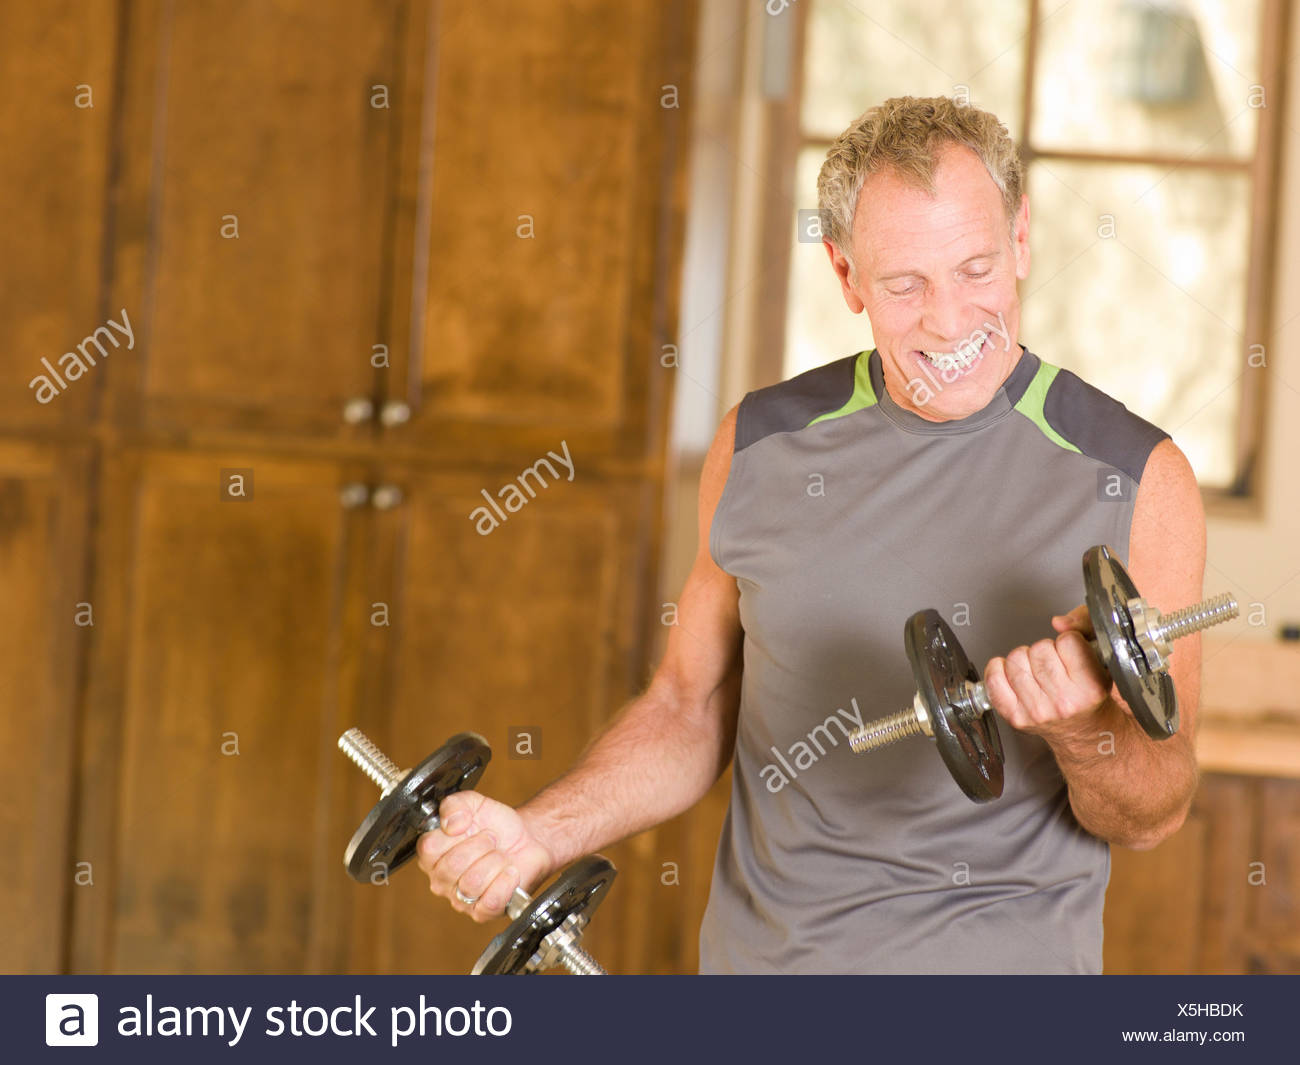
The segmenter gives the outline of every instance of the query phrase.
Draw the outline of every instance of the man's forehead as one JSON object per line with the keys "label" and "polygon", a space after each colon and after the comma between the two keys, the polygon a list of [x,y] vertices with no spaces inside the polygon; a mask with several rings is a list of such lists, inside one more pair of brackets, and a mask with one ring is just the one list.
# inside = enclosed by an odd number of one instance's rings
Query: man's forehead
{"label": "man's forehead", "polygon": [[997,255],[1009,241],[1003,213],[999,204],[994,212],[960,204],[949,204],[921,216],[904,212],[885,210],[860,219],[854,237],[855,249],[874,274],[909,273],[933,265],[957,267],[979,259]]}
{"label": "man's forehead", "polygon": [[902,270],[917,253],[939,255],[955,264],[991,252],[1006,238],[1006,213],[999,190],[972,152],[968,153],[980,172],[937,173],[934,193],[902,180],[897,174],[873,174],[864,184],[855,217],[854,242],[860,252],[877,267],[887,270],[893,264]]}
{"label": "man's forehead", "polygon": [[962,146],[951,146],[940,151],[933,170],[931,187],[927,188],[920,176],[889,168],[867,176],[859,194],[856,220],[875,215],[885,218],[896,215],[900,209],[927,213],[969,210],[973,212],[987,212],[992,205],[1001,208],[1002,200],[1001,192],[986,168],[973,151]]}

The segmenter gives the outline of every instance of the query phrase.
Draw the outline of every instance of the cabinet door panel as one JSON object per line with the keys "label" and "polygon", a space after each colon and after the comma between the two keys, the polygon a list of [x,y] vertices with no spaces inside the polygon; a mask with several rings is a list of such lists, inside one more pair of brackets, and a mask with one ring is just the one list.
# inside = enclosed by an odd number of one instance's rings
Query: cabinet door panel
{"label": "cabinet door panel", "polygon": [[[58,429],[84,426],[104,376],[94,370],[71,382],[57,372],[80,360],[76,347],[104,323],[101,314],[104,224],[117,52],[115,4],[55,0],[38,4],[7,0],[0,4],[0,69],[5,75],[0,103],[0,261],[6,264],[0,289],[0,320],[5,323],[5,343],[0,346],[0,421],[9,428]],[[42,393],[48,402],[39,402],[30,382],[48,374],[42,360],[47,359],[67,387]],[[70,351],[74,357],[61,364],[61,356]],[[85,349],[98,361],[92,345]]]}
{"label": "cabinet door panel", "polygon": [[1203,776],[1186,823],[1180,831],[1151,851],[1137,852],[1112,846],[1112,871],[1106,898],[1104,964],[1107,974],[1243,973],[1247,943],[1248,865],[1254,843],[1254,782],[1247,778],[1208,774]]}
{"label": "cabinet door panel", "polygon": [[[593,733],[628,698],[639,679],[639,619],[646,617],[640,568],[642,509],[651,503],[648,490],[635,484],[556,483],[485,537],[479,534],[469,515],[483,500],[484,480],[439,476],[410,479],[406,504],[385,516],[397,560],[395,585],[374,597],[392,600],[394,624],[379,636],[384,675],[391,677],[391,707],[375,721],[376,739],[403,765],[413,764],[456,731],[477,730],[492,744],[493,756],[479,790],[510,805],[520,803],[571,766]],[[467,972],[496,928],[473,924],[429,896],[427,880],[413,867],[397,874],[386,888],[356,887],[365,916],[359,920],[355,968],[388,972]],[[609,850],[621,872],[597,922],[591,943],[606,948],[601,960],[616,972],[622,959],[619,916],[642,878],[633,847]],[[510,729],[529,729],[538,758],[511,757]],[[373,798],[373,788],[362,788],[356,809],[358,817]]]}
{"label": "cabinet door panel", "polygon": [[0,442],[0,603],[0,678],[0,780],[0,838],[4,846],[6,873],[0,880],[0,973],[53,973],[61,971],[65,945],[64,912],[69,890],[93,890],[74,887],[75,856],[69,854],[74,728],[85,647],[91,637],[93,617],[77,605],[87,600],[85,538],[88,478],[84,453]]}
{"label": "cabinet door panel", "polygon": [[[353,521],[338,503],[338,473],[333,466],[226,455],[130,453],[110,465],[102,492],[106,517],[97,605],[103,626],[88,721],[80,850],[95,860],[102,891],[86,894],[78,910],[75,969],[126,972],[301,972],[326,950],[319,940],[335,933],[320,917],[336,884],[338,824],[331,820],[329,798],[344,767],[333,746],[339,730],[339,623]],[[252,469],[251,499],[221,498],[221,469]]]}
{"label": "cabinet door panel", "polygon": [[[575,449],[602,460],[646,461],[661,443],[669,369],[660,363],[663,344],[678,342],[673,330],[689,91],[687,85],[693,5],[675,0],[571,0],[563,5],[519,4],[504,0],[446,0],[438,5],[423,62],[429,67],[431,113],[422,128],[404,127],[401,178],[404,194],[428,201],[427,210],[403,213],[398,232],[411,234],[415,263],[398,265],[418,307],[405,342],[397,338],[390,390],[414,408],[414,419],[393,436],[451,454],[505,457],[538,453],[563,434]],[[427,159],[428,185],[411,183],[421,159]],[[492,62],[483,62],[482,41],[491,41]],[[393,320],[406,327],[398,306]]]}
{"label": "cabinet door panel", "polygon": [[1253,973],[1300,974],[1300,780],[1265,779],[1259,780],[1258,854],[1251,855],[1251,863],[1242,875],[1248,882],[1252,937],[1245,971]]}
{"label": "cabinet door panel", "polygon": [[139,340],[115,386],[122,418],[161,430],[349,436],[340,415],[347,398],[373,392],[372,346],[380,341],[389,142],[395,111],[380,104],[398,98],[397,39],[401,26],[398,0],[359,0],[345,4],[298,0],[165,4],[141,0],[131,7],[132,55],[124,103],[123,193],[116,266],[120,279],[113,307],[125,305],[139,323]]}

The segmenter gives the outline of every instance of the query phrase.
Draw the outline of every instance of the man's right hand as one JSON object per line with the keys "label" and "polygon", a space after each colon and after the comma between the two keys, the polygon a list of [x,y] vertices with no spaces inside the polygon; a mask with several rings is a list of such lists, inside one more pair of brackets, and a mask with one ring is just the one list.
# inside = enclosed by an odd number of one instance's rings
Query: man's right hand
{"label": "man's right hand", "polygon": [[471,790],[448,795],[439,806],[440,827],[419,838],[417,863],[428,876],[432,893],[447,898],[454,909],[482,923],[500,916],[517,886],[527,890],[552,870],[555,864],[548,849],[533,835],[525,821],[515,809]]}

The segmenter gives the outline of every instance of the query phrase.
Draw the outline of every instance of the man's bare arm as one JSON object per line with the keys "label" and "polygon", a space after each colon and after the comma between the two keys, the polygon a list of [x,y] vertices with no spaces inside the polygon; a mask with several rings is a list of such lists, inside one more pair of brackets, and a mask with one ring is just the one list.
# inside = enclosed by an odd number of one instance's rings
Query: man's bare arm
{"label": "man's bare arm", "polygon": [[592,742],[572,770],[520,807],[520,814],[538,837],[544,839],[558,866],[676,816],[699,801],[728,766],[734,747],[739,697],[741,632],[736,581],[718,568],[707,549],[712,519],[729,471],[735,423],[734,409],[724,420],[707,457],[701,476],[698,552],[678,604],[677,625],[671,627],[666,652],[647,691],[627,705],[618,717]]}
{"label": "man's bare arm", "polygon": [[[1068,785],[1071,806],[1080,825],[1099,838],[1134,849],[1150,849],[1177,830],[1184,822],[1197,786],[1195,734],[1201,677],[1201,642],[1199,633],[1178,641],[1169,665],[1178,696],[1181,722],[1178,734],[1167,740],[1151,740],[1139,726],[1084,640],[1070,631],[1091,632],[1084,608],[1077,609],[1052,621],[1060,636],[990,662],[987,679],[998,710],[1016,727],[1041,735],[1051,746]],[[1129,571],[1139,591],[1156,609],[1166,613],[1201,599],[1206,556],[1205,521],[1199,488],[1189,463],[1172,441],[1165,440],[1152,451],[1139,490],[1130,537]]]}
{"label": "man's bare arm", "polygon": [[[709,532],[730,470],[736,415],[735,407],[723,420],[702,469],[699,503],[699,548],[678,604],[677,624],[671,627],[665,655],[645,693],[631,701],[589,745],[574,767],[515,811],[476,792],[459,793],[443,801],[444,828],[422,837],[418,861],[430,878],[431,891],[450,899],[453,907],[483,921],[500,914],[517,884],[526,888],[570,861],[676,816],[700,800],[727,767],[734,748],[739,702],[742,638],[736,582],[716,566],[709,552]],[[466,904],[455,896],[456,889],[478,902]]]}

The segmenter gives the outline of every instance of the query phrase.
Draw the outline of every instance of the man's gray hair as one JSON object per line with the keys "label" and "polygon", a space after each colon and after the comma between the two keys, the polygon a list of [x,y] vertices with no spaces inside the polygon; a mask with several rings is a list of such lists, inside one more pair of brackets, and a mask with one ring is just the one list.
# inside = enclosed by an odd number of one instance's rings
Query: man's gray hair
{"label": "man's gray hair", "polygon": [[967,147],[977,155],[1001,193],[1012,232],[1023,195],[1023,167],[1015,144],[1006,128],[994,114],[942,97],[918,98],[908,96],[889,99],[861,115],[831,144],[816,184],[823,236],[852,264],[852,231],[857,202],[866,177],[886,170],[933,195],[935,170],[941,150],[950,143]]}

